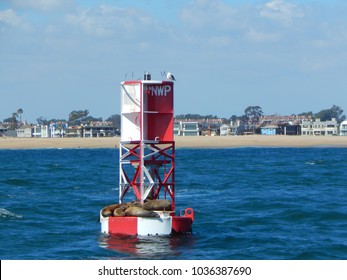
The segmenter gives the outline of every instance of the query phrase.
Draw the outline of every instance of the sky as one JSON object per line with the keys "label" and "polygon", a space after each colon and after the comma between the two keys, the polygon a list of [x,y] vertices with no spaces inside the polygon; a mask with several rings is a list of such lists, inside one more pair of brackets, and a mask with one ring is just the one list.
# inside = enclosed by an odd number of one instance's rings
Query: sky
{"label": "sky", "polygon": [[311,111],[315,113],[336,105],[347,111],[347,1],[337,0],[321,1],[309,0],[190,0],[15,0],[0,0],[0,121],[11,116],[19,108],[23,109],[22,119],[35,124],[37,117],[67,119],[71,111],[88,109],[90,116],[106,118],[120,112],[119,94],[121,82],[126,79],[143,77],[145,71],[151,72],[152,79],[161,80],[163,71],[173,73],[175,77],[175,115],[190,113],[228,118],[233,115],[243,115],[247,106],[260,106],[265,114],[291,115]]}

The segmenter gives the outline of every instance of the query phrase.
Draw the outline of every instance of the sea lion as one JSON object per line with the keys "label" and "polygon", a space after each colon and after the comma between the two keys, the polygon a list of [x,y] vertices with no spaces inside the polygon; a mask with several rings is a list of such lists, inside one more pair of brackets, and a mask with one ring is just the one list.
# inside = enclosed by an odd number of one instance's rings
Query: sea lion
{"label": "sea lion", "polygon": [[111,216],[113,212],[110,210],[108,209],[104,209],[106,210],[102,210],[102,216],[106,218],[106,217],[110,217]]}
{"label": "sea lion", "polygon": [[163,210],[170,211],[171,209],[171,203],[170,201],[166,199],[161,199],[163,200],[149,200],[143,204],[143,209],[150,211],[165,211]]}
{"label": "sea lion", "polygon": [[114,204],[107,206],[102,209],[101,213],[103,217],[107,217],[111,216],[115,209],[119,207],[119,204]]}
{"label": "sea lion", "polygon": [[123,207],[121,207],[114,209],[113,214],[114,218],[115,217],[125,216],[125,212],[123,211],[126,211],[121,208]]}
{"label": "sea lion", "polygon": [[125,216],[145,217],[158,217],[160,216],[156,213],[152,211],[148,211],[140,207],[136,206],[132,206],[128,208],[127,208],[125,212]]}

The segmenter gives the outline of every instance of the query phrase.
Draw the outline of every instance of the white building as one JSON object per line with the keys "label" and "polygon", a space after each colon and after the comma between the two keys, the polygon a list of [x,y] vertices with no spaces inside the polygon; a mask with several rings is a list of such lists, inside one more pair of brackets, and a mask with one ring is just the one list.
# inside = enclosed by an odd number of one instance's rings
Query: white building
{"label": "white building", "polygon": [[52,123],[49,125],[50,137],[55,138],[59,137],[63,137],[67,134],[68,124],[66,123]]}
{"label": "white building", "polygon": [[32,127],[30,126],[23,126],[21,127],[17,129],[16,128],[17,137],[22,138],[31,138],[32,136]]}
{"label": "white building", "polygon": [[223,123],[220,127],[220,136],[226,136],[230,134],[230,129],[228,125],[224,124]]}
{"label": "white building", "polygon": [[343,121],[340,125],[340,135],[343,136],[347,136],[347,120]]}
{"label": "white building", "polygon": [[46,138],[50,137],[50,131],[48,125],[41,125],[37,126],[34,126],[32,132],[32,137],[36,137],[36,138],[40,137],[41,138]]}
{"label": "white building", "polygon": [[327,136],[338,135],[338,126],[337,122],[335,118],[334,118],[330,121],[320,121],[320,119],[316,119],[315,121],[303,121],[301,125],[301,135],[314,136]]}
{"label": "white building", "polygon": [[179,136],[199,136],[200,134],[199,122],[187,121],[180,121],[174,123],[174,135]]}

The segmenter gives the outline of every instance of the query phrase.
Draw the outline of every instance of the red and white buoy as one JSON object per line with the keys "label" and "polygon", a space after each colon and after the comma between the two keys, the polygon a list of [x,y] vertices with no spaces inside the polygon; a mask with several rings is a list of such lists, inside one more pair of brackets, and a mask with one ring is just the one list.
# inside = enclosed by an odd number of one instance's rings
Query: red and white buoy
{"label": "red and white buoy", "polygon": [[[121,83],[121,133],[119,167],[119,203],[103,208],[100,212],[101,231],[104,233],[134,235],[168,235],[176,233],[187,233],[192,232],[192,224],[194,220],[194,211],[189,207],[176,215],[175,208],[175,153],[174,130],[174,82],[170,80],[151,80],[150,74],[146,73],[143,80],[137,80],[125,81]],[[126,201],[130,193],[133,202]],[[147,208],[150,204],[152,208]]]}

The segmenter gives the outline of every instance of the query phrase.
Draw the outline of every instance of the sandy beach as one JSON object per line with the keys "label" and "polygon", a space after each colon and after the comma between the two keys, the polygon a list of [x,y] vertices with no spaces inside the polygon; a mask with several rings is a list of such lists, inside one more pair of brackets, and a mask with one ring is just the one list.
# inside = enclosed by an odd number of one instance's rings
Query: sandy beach
{"label": "sandy beach", "polygon": [[[347,137],[339,136],[288,136],[278,135],[274,136],[252,135],[247,136],[215,136],[211,137],[207,136],[176,137],[175,140],[177,148],[211,148],[234,147],[340,147],[347,148]],[[118,137],[92,138],[12,138],[0,137],[0,149],[28,149],[51,148],[113,148],[119,146],[120,138]]]}

